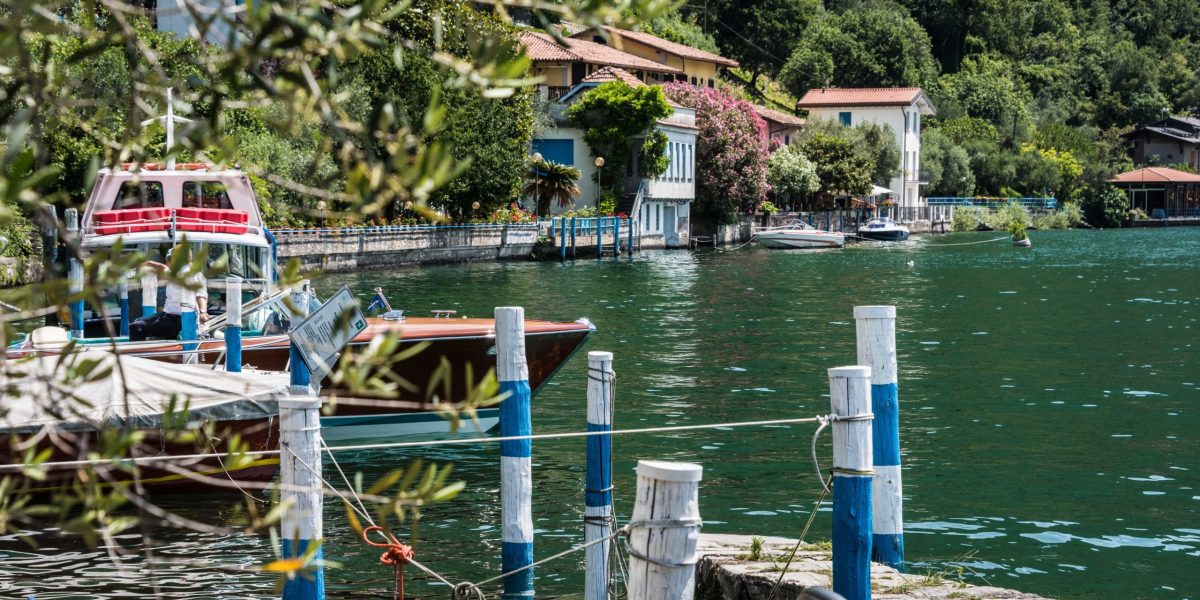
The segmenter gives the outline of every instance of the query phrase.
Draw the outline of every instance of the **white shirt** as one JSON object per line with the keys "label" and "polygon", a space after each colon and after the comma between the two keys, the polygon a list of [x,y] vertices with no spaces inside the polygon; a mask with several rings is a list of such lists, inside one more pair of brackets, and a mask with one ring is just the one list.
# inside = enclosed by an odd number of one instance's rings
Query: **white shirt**
{"label": "white shirt", "polygon": [[186,304],[194,309],[198,306],[195,298],[208,298],[206,280],[201,272],[197,272],[186,279],[188,287],[172,282],[167,282],[163,312],[178,315],[182,313],[182,307]]}

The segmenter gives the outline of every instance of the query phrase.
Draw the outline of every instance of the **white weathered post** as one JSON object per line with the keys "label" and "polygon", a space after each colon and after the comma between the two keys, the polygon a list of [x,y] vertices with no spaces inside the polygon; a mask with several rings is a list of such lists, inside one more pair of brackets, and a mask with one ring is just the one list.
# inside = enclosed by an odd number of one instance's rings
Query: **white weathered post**
{"label": "white weathered post", "polygon": [[[284,558],[303,558],[313,545],[318,545],[306,570],[287,581],[282,594],[282,600],[321,600],[325,597],[323,565],[323,515],[320,440],[320,403],[311,384],[311,373],[301,356],[298,346],[293,341],[289,349],[290,391],[292,398],[280,401],[280,444],[281,500],[292,504],[281,520],[281,534]],[[301,292],[293,295],[296,312],[292,320],[293,329],[307,315],[308,307],[307,297],[308,281],[301,283]]]}
{"label": "white weathered post", "polygon": [[73,208],[69,208],[64,211],[64,216],[68,239],[77,247],[72,249],[68,265],[69,291],[71,295],[78,297],[69,303],[71,334],[76,339],[84,339],[84,302],[82,297],[84,274],[82,261],[76,255],[79,239],[80,228],[78,211]]}
{"label": "white weathered post", "polygon": [[701,524],[698,502],[698,485],[702,477],[702,466],[695,464],[643,460],[638,462],[636,499],[630,522],[628,596],[630,600],[689,600],[693,598],[695,583],[695,550]]}
{"label": "white weathered post", "polygon": [[871,502],[872,474],[871,465],[872,451],[870,407],[870,368],[863,366],[848,366],[829,369],[832,414],[833,460],[833,590],[848,600],[868,600],[871,596],[870,576],[872,507]]}
{"label": "white weathered post", "polygon": [[119,313],[119,325],[118,336],[128,336],[129,332],[129,326],[131,317],[130,312],[129,296],[128,273],[118,281],[117,290]]}
{"label": "white weathered post", "polygon": [[[320,399],[307,396],[309,385],[292,386],[292,393],[304,392],[304,396],[279,400],[280,426],[280,444],[281,500],[290,505],[281,520],[282,558],[300,558],[305,556],[313,545],[319,546],[313,551],[312,562],[306,565],[304,572],[295,574],[284,585],[282,600],[320,600],[324,598],[323,550],[320,546],[323,536],[323,515],[320,442]],[[302,362],[300,368],[307,371]]]}
{"label": "white weathered post", "polygon": [[[502,573],[530,566],[533,562],[533,552],[531,439],[500,441],[501,467],[502,551]],[[500,383],[500,392],[509,394],[500,404],[500,437],[532,435],[530,399],[531,395],[525,346],[524,311],[522,307],[497,307],[494,314],[495,320],[497,359],[497,376]],[[534,597],[533,581],[534,568],[528,568],[504,579],[502,599],[509,600]]]}
{"label": "white weathered post", "polygon": [[157,272],[153,269],[148,268],[141,274],[142,310],[142,316],[145,317],[151,316],[157,312],[157,293],[158,287]]}
{"label": "white weathered post", "polygon": [[242,278],[235,276],[230,276],[226,281],[226,325],[224,331],[224,336],[226,348],[226,372],[241,372],[242,366]]}
{"label": "white weathered post", "polygon": [[[606,537],[610,533],[612,521],[611,435],[599,435],[586,438],[585,521],[585,542],[589,543]],[[587,414],[587,431],[611,432],[614,406],[614,373],[612,368],[613,356],[612,352],[588,352]],[[603,541],[587,547],[585,551],[585,600],[604,600],[608,599],[609,577],[609,556],[611,541]]]}
{"label": "white weathered post", "polygon": [[903,566],[903,492],[900,455],[899,430],[898,378],[895,335],[896,323],[896,310],[894,306],[858,306],[853,309],[856,322],[858,363],[872,368],[871,393],[873,418],[872,430],[874,478],[873,485],[873,559],[896,568]]}

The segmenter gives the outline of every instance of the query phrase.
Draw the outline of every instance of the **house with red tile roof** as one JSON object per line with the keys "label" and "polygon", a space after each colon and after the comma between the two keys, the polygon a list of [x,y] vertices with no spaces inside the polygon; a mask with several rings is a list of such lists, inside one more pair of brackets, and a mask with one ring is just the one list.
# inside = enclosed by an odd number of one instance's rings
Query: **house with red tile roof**
{"label": "house with red tile roof", "polygon": [[573,87],[602,68],[613,67],[623,70],[641,82],[669,80],[683,75],[683,70],[656,62],[600,44],[585,40],[566,37],[559,41],[549,34],[538,31],[525,31],[520,34],[520,40],[533,64],[532,75],[542,78],[542,97],[546,100],[556,100]]}
{"label": "house with red tile roof", "polygon": [[572,35],[573,39],[583,39],[606,45],[657,63],[671,66],[676,68],[681,72],[672,78],[651,76],[653,81],[660,82],[675,80],[689,81],[692,85],[706,87],[715,87],[719,69],[738,67],[736,61],[702,50],[674,42],[643,32],[606,27],[601,31],[590,29],[580,30],[576,28]]}
{"label": "house with red tile roof", "polygon": [[1108,181],[1126,193],[1130,202],[1130,208],[1141,210],[1153,218],[1190,217],[1200,217],[1200,175],[1164,167],[1146,167],[1119,174]]}
{"label": "house with red tile roof", "polygon": [[920,128],[922,116],[936,115],[936,107],[921,88],[819,88],[810,90],[797,102],[797,109],[807,111],[809,121],[825,118],[850,127],[867,121],[890,127],[894,134],[901,153],[900,171],[891,179],[889,187],[897,196],[900,219],[910,219],[912,210],[925,204],[920,192],[921,179],[920,174]]}
{"label": "house with red tile roof", "polygon": [[751,105],[758,115],[767,125],[769,138],[772,148],[785,145],[790,145],[797,140],[797,135],[806,122],[806,120],[793,114],[780,111],[757,105]]}

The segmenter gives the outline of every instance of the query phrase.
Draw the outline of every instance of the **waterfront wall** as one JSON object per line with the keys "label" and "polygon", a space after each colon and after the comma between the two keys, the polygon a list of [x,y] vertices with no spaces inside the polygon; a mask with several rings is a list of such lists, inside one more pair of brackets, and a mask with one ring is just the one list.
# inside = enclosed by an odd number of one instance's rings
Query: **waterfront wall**
{"label": "waterfront wall", "polygon": [[539,236],[537,225],[515,225],[502,225],[385,227],[348,229],[284,230],[274,232],[278,242],[278,255],[281,265],[296,257],[300,260],[302,269],[329,272],[345,272],[367,269],[411,265],[439,264],[520,259],[529,259]]}

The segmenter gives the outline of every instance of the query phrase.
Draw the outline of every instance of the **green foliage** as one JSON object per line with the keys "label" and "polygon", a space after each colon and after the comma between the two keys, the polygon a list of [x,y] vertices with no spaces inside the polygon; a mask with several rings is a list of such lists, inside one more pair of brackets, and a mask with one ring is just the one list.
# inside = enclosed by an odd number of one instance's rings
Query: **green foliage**
{"label": "green foliage", "polygon": [[772,187],[772,193],[778,198],[784,198],[791,199],[797,196],[806,196],[818,190],[820,185],[816,167],[802,152],[791,146],[787,145],[780,148],[772,154],[768,162],[768,181]]}
{"label": "green foliage", "polygon": [[929,86],[937,77],[938,67],[931,53],[929,35],[902,9],[895,5],[879,4],[838,13],[826,13],[812,20],[799,36],[799,41],[780,72],[779,79],[798,97],[809,89],[819,87],[878,87]]}
{"label": "green foliage", "polygon": [[[821,185],[818,189],[823,192],[844,192],[863,194],[868,192],[872,183],[886,186],[899,172],[900,152],[893,133],[889,126],[866,122],[849,128],[831,120],[815,120],[808,123],[801,135],[801,146],[806,156],[816,164]],[[835,148],[825,141],[815,145],[823,149],[810,151],[808,144],[818,137],[831,138],[842,143]],[[855,184],[862,168],[866,170],[867,181],[865,187]],[[855,158],[850,162],[832,164],[843,160],[843,152],[846,148]],[[840,184],[828,184],[827,181],[836,181]],[[823,161],[834,161],[828,165]]]}
{"label": "green foliage", "polygon": [[929,174],[929,185],[924,192],[929,196],[969,197],[975,194],[975,176],[971,169],[970,157],[964,148],[952,142],[940,129],[931,129],[922,135],[920,164]]}
{"label": "green foliage", "polygon": [[983,56],[966,60],[961,71],[943,76],[930,91],[932,99],[939,110],[939,115],[947,119],[966,117],[981,119],[996,128],[1001,136],[1011,140],[1017,139],[1027,131],[1030,117],[1028,108],[1031,98],[1023,83],[1013,77],[1013,66],[997,58]]}
{"label": "green foliage", "polygon": [[[606,160],[605,168],[611,173],[625,173],[632,156],[635,137],[647,135],[659,119],[665,118],[673,113],[660,87],[656,86],[633,87],[621,81],[613,81],[601,85],[587,92],[567,109],[566,115],[572,124],[584,130],[584,141],[588,144],[593,157],[602,157]],[[642,169],[642,177],[654,177],[666,171],[667,161],[660,161],[655,164],[645,165]],[[620,177],[612,177],[609,188],[619,188]],[[660,138],[656,138],[652,144],[659,143]]]}
{"label": "green foliage", "polygon": [[643,29],[649,33],[668,40],[719,55],[721,51],[713,37],[705,32],[703,28],[691,19],[677,12],[672,12],[654,19],[644,24]]}
{"label": "green foliage", "polygon": [[639,151],[638,160],[638,166],[639,176],[650,178],[663,174],[669,168],[670,160],[668,153],[669,138],[664,132],[656,130],[647,134]]}
{"label": "green foliage", "polygon": [[1112,186],[1092,187],[1084,193],[1080,204],[1087,223],[1095,227],[1109,228],[1121,226],[1124,222],[1130,206],[1127,196],[1123,191]]}
{"label": "green foliage", "polygon": [[983,119],[969,116],[961,116],[941,120],[936,129],[950,141],[956,144],[961,145],[973,140],[985,141],[994,143],[999,141],[999,134],[995,126]]}
{"label": "green foliage", "polygon": [[759,211],[763,213],[768,215],[773,214],[779,210],[777,206],[769,201],[763,201],[759,207]]}
{"label": "green foliage", "polygon": [[832,135],[821,133],[815,133],[801,144],[801,150],[816,166],[817,177],[820,183],[818,191],[825,193],[867,194],[871,187],[872,165],[868,159],[857,153],[849,141]]}
{"label": "green foliage", "polygon": [[707,25],[707,30],[713,33],[722,50],[722,54],[738,61],[743,69],[750,73],[752,86],[759,74],[775,72],[782,66],[782,61],[790,56],[796,45],[804,37],[800,34],[808,23],[820,14],[822,3],[818,0],[760,0],[756,2],[744,2],[737,0],[715,0],[708,4],[689,4],[687,9],[696,22]]}
{"label": "green foliage", "polygon": [[967,206],[954,207],[951,225],[952,231],[961,232],[975,231],[987,223],[987,210],[981,207]]}
{"label": "green foliage", "polygon": [[985,220],[994,229],[1007,231],[1013,234],[1015,240],[1021,240],[1025,230],[1033,222],[1028,209],[1016,202],[1009,202],[998,209],[990,211]]}
{"label": "green foliage", "polygon": [[596,211],[599,216],[615,216],[619,199],[619,197],[617,193],[609,189],[605,189],[601,193],[600,197],[597,202]]}

